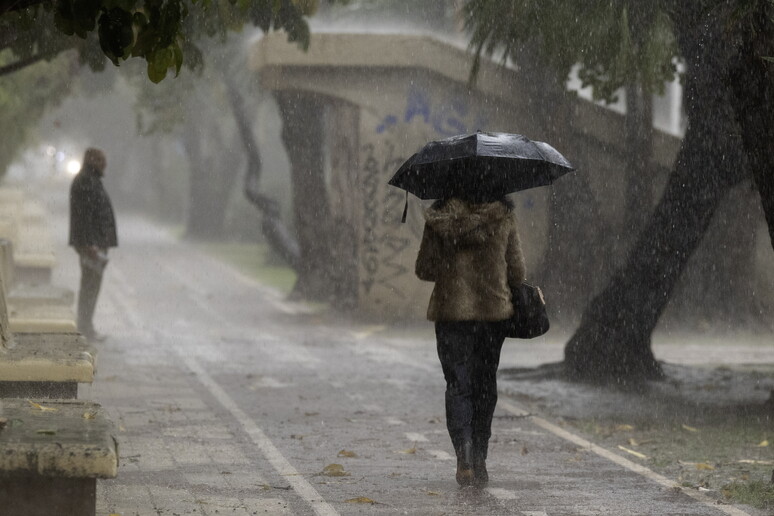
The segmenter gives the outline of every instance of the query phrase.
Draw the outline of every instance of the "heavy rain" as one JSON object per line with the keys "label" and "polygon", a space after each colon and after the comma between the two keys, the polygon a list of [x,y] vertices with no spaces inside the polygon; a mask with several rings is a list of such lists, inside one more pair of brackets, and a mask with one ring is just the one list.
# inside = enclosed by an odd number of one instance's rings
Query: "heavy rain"
{"label": "heavy rain", "polygon": [[774,48],[773,0],[603,0],[540,2],[521,0],[0,0],[0,487],[2,516],[305,515],[774,515]]}

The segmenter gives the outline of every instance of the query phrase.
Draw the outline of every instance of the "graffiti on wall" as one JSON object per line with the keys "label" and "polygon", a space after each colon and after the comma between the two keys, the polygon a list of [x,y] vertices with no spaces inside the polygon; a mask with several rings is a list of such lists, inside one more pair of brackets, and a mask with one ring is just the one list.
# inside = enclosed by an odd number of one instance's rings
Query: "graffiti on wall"
{"label": "graffiti on wall", "polygon": [[382,184],[385,177],[394,172],[404,161],[404,156],[396,156],[394,144],[387,144],[386,159],[378,160],[374,144],[366,144],[363,149],[364,155],[363,179],[364,191],[364,219],[363,223],[364,235],[361,250],[361,259],[363,263],[362,285],[366,294],[370,294],[374,286],[378,284],[392,291],[400,297],[405,297],[404,291],[393,281],[410,271],[400,262],[401,253],[412,243],[408,236],[399,236],[381,231],[381,226],[399,224],[404,196],[394,188],[384,189]]}
{"label": "graffiti on wall", "polygon": [[405,108],[401,117],[395,114],[387,114],[376,127],[376,133],[381,134],[400,123],[408,124],[420,122],[431,127],[434,133],[442,137],[446,137],[475,131],[486,127],[487,119],[479,114],[472,114],[467,99],[461,96],[456,96],[445,102],[434,102],[429,93],[422,89],[412,87],[407,91]]}
{"label": "graffiti on wall", "polygon": [[[363,235],[360,252],[361,267],[360,278],[362,293],[366,296],[376,296],[373,301],[379,303],[380,296],[387,295],[390,299],[408,301],[415,290],[417,282],[413,275],[413,257],[406,257],[406,251],[415,247],[423,227],[422,217],[418,213],[418,205],[412,204],[417,212],[405,225],[400,223],[406,199],[404,191],[386,185],[386,181],[414,151],[428,140],[447,137],[486,128],[487,120],[478,110],[472,109],[467,95],[433,97],[426,89],[413,86],[408,88],[399,109],[379,118],[375,130],[376,141],[361,146],[362,179],[364,208]],[[416,141],[406,135],[416,135]]]}

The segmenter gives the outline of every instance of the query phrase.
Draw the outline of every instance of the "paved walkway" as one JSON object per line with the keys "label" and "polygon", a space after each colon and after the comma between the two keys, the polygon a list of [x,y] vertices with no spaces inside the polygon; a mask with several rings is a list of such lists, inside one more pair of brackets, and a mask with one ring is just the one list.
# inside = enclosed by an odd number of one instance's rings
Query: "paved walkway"
{"label": "paved walkway", "polygon": [[[526,417],[515,402],[502,399],[496,417],[490,462],[492,482],[488,490],[459,489],[453,480],[454,462],[443,421],[443,383],[430,332],[410,337],[383,336],[376,327],[347,327],[317,324],[275,294],[137,218],[119,217],[121,248],[112,254],[96,319],[98,329],[112,336],[100,348],[98,376],[93,386],[81,389],[81,398],[102,402],[118,426],[121,462],[118,479],[99,482],[98,513],[102,515],[404,514],[431,515],[696,515],[749,514],[672,488],[671,482],[567,433],[547,420]],[[561,358],[560,341],[508,347],[502,366],[529,365]],[[78,273],[74,255],[61,241],[60,264],[54,282],[75,287]],[[684,347],[666,343],[657,352],[691,357]],[[752,358],[761,350],[749,349]]]}

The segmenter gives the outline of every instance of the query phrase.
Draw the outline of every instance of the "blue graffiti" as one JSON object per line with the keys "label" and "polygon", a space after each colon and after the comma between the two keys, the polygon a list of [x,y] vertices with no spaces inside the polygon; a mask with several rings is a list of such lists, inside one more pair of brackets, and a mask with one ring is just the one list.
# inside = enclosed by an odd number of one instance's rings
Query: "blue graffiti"
{"label": "blue graffiti", "polygon": [[396,125],[398,120],[394,115],[389,115],[377,126],[376,130],[377,134],[381,134],[390,127]]}
{"label": "blue graffiti", "polygon": [[[472,124],[466,123],[466,120],[470,120],[470,111],[468,102],[462,97],[453,98],[447,102],[437,102],[434,106],[429,95],[426,91],[416,88],[409,88],[406,99],[406,107],[402,118],[404,123],[411,123],[418,119],[431,126],[436,133],[442,136],[450,136],[469,132],[486,127],[487,121],[481,114],[477,114]],[[378,135],[398,124],[398,116],[391,114],[385,117],[375,128]]]}
{"label": "blue graffiti", "polygon": [[408,94],[406,110],[404,116],[404,122],[409,123],[412,121],[415,116],[421,115],[425,124],[429,123],[431,110],[430,105],[430,101],[427,94],[419,90],[411,89]]}

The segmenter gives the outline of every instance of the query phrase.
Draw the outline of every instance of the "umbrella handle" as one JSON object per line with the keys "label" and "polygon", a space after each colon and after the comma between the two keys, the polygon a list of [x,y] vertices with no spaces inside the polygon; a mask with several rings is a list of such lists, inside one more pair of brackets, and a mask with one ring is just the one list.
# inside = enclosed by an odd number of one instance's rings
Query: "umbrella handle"
{"label": "umbrella handle", "polygon": [[401,220],[401,223],[405,223],[407,218],[408,202],[408,191],[406,191],[406,198],[403,213]]}

